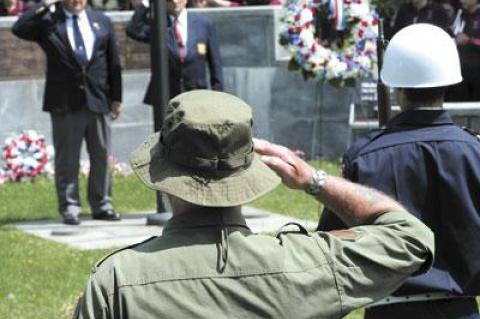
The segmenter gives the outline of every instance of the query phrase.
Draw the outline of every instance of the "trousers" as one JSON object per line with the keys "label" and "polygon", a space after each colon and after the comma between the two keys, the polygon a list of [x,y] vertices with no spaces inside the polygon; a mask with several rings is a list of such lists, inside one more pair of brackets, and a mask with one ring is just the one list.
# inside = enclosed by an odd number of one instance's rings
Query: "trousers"
{"label": "trousers", "polygon": [[88,201],[93,215],[107,209],[113,209],[111,197],[111,176],[108,166],[108,157],[110,153],[111,132],[110,125],[110,120],[107,114],[95,113],[86,109],[61,113],[51,113],[52,133],[55,152],[55,180],[58,202],[58,208],[61,215],[76,215],[80,213],[79,177],[80,159],[82,144],[85,140],[90,163],[90,170],[88,178]]}

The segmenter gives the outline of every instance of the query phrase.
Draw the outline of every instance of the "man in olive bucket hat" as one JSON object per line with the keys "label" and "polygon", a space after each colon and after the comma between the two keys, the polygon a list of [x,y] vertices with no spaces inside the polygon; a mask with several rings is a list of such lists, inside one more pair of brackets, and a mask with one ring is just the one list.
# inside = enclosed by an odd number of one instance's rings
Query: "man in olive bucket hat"
{"label": "man in olive bucket hat", "polygon": [[[432,261],[433,235],[427,227],[410,214],[398,203],[381,193],[313,169],[288,149],[262,140],[255,140],[255,150],[262,155],[254,154],[251,107],[237,97],[224,93],[212,91],[193,91],[179,95],[170,101],[162,131],[149,137],[129,158],[136,175],[149,187],[167,193],[171,201],[173,217],[164,228],[163,235],[117,251],[96,264],[75,313],[77,318],[339,318],[356,308],[366,305],[385,296],[398,287],[411,274],[426,271]],[[274,169],[289,187],[306,191],[329,207],[353,228],[340,231],[308,233],[302,226],[272,236],[253,234],[241,213],[241,205],[253,200],[275,188],[281,180],[268,166]]]}

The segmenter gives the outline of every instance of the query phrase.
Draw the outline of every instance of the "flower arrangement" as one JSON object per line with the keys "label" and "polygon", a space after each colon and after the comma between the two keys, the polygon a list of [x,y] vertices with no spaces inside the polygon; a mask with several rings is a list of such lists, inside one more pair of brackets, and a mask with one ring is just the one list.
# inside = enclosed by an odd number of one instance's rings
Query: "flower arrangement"
{"label": "flower arrangement", "polygon": [[[280,35],[280,43],[286,47],[291,56],[289,70],[301,70],[305,79],[312,78],[338,86],[353,84],[356,79],[376,77],[377,62],[376,51],[376,43],[378,32],[378,17],[368,0],[286,0],[286,13],[282,20],[284,25]],[[331,36],[332,32],[335,37]]]}
{"label": "flower arrangement", "polygon": [[[15,136],[10,137],[5,140],[3,148],[3,165],[0,166],[0,184],[11,182],[30,181],[39,175],[43,175],[50,178],[54,176],[54,169],[50,161],[53,157],[54,151],[51,145],[47,146],[44,137],[33,130],[29,130]],[[109,156],[108,160],[111,171],[114,176],[127,176],[132,174],[132,170],[128,164],[120,161],[113,156]],[[89,174],[90,164],[88,160],[80,160],[80,173],[86,176]]]}
{"label": "flower arrangement", "polygon": [[34,131],[30,130],[31,131],[26,131],[16,136],[10,137],[5,140],[5,144],[3,148],[3,154],[4,166],[0,168],[0,183],[8,181],[19,181],[27,179],[32,179],[38,175],[48,171],[48,161],[53,150],[47,148],[44,137]]}

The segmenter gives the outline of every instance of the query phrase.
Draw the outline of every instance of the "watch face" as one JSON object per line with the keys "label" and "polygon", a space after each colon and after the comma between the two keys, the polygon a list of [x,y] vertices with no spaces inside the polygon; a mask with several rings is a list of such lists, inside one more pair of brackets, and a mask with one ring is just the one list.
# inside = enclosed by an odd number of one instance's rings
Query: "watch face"
{"label": "watch face", "polygon": [[326,172],[322,170],[315,170],[312,176],[312,180],[309,186],[307,187],[306,192],[309,194],[314,195],[318,194],[324,185],[327,177],[328,176]]}

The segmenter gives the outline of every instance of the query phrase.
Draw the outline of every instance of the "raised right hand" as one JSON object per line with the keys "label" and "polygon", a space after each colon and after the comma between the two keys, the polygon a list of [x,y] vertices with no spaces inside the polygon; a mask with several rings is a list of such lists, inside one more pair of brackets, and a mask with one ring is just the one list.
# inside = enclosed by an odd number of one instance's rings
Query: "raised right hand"
{"label": "raised right hand", "polygon": [[265,140],[253,138],[254,146],[256,152],[261,156],[261,160],[272,169],[281,177],[284,184],[291,188],[296,189],[305,190],[311,182],[313,173],[313,168],[307,163],[300,158],[292,151],[286,147],[271,143]]}

